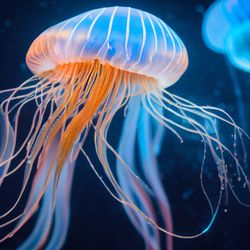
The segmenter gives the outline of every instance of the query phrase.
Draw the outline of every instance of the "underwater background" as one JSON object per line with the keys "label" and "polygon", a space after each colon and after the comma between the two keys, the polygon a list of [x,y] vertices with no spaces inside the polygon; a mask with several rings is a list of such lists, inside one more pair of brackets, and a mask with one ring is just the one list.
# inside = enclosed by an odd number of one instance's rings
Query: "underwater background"
{"label": "underwater background", "polygon": [[[238,80],[241,88],[247,126],[246,131],[250,134],[250,75],[232,67],[230,74],[224,57],[209,50],[205,45],[201,36],[201,26],[204,13],[208,7],[214,1],[182,0],[166,0],[162,1],[152,0],[115,1],[87,0],[17,0],[13,1],[2,1],[0,5],[0,53],[1,57],[0,78],[0,90],[17,86],[32,75],[25,63],[25,55],[31,43],[42,31],[59,22],[91,9],[116,5],[129,6],[147,11],[159,17],[165,22],[177,33],[184,43],[187,49],[189,57],[189,67],[179,81],[168,89],[173,93],[183,97],[199,105],[208,105],[223,108],[240,124],[236,100],[232,81]],[[71,220],[67,238],[63,249],[109,250],[137,250],[144,249],[143,241],[128,219],[123,207],[109,195],[96,177],[85,159],[81,155],[77,161],[71,200]],[[199,138],[194,136],[186,135],[183,145],[168,130],[159,160],[163,183],[171,204],[175,232],[187,234],[193,234],[205,228],[210,219],[210,211],[200,187],[200,165],[203,154],[203,148]],[[186,240],[174,239],[174,249],[181,250],[211,249],[216,250],[248,250],[250,246],[250,209],[237,203],[233,195],[229,192],[228,205],[223,202],[212,228],[204,235],[196,239]],[[21,172],[11,177],[7,184],[8,189],[0,193],[0,211],[4,211],[9,205],[10,195],[14,195],[20,185]],[[218,193],[219,184],[216,167],[209,157],[205,165],[205,173],[210,179],[207,187],[216,200]],[[14,249],[29,235],[34,217],[16,236],[0,245],[0,249]],[[122,112],[114,119],[108,139],[117,147],[121,130]],[[88,152],[97,162],[93,141],[90,135],[85,145]],[[249,192],[242,192],[239,186],[239,190],[242,199],[250,202]],[[29,116],[28,108],[22,119],[21,127],[25,131],[25,123]],[[220,131],[222,135],[228,136],[227,131]],[[250,151],[247,144],[247,151]]]}

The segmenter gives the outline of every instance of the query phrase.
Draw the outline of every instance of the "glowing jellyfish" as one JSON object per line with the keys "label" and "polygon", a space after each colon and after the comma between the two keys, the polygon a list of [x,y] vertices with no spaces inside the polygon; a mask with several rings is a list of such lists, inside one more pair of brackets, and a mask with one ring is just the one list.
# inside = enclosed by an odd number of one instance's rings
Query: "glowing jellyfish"
{"label": "glowing jellyfish", "polygon": [[[0,108],[1,142],[0,146],[1,160],[1,173],[0,181],[2,185],[7,177],[14,174],[25,166],[23,180],[19,195],[13,206],[0,216],[1,229],[17,221],[16,225],[1,238],[1,242],[17,233],[37,210],[38,215],[36,224],[32,232],[19,249],[38,249],[46,245],[46,249],[60,249],[64,243],[69,223],[70,192],[75,162],[80,152],[85,156],[94,172],[111,195],[123,204],[131,220],[144,239],[146,245],[152,249],[160,249],[159,231],[167,233],[168,248],[172,248],[171,236],[183,238],[193,238],[205,233],[211,225],[218,210],[222,198],[223,190],[233,189],[227,165],[230,156],[235,164],[238,175],[247,181],[240,162],[233,152],[220,141],[215,122],[221,121],[233,128],[234,134],[233,140],[242,139],[243,132],[224,111],[208,106],[200,107],[189,101],[170,93],[166,89],[177,81],[186,69],[188,64],[187,52],[180,38],[159,18],[140,10],[124,7],[110,7],[90,11],[53,26],[41,34],[32,44],[27,54],[27,65],[34,75],[17,88],[0,91],[1,95],[9,93],[9,97],[1,102]],[[160,151],[165,128],[169,129],[182,141],[181,136],[177,130],[182,130],[200,136],[206,149],[208,147],[218,169],[221,188],[217,206],[211,209],[211,220],[206,228],[195,235],[187,236],[173,233],[169,204],[161,182],[157,168],[157,155]],[[120,141],[118,152],[108,142],[108,133],[110,124],[117,111],[124,107],[127,112]],[[36,103],[35,112],[30,112],[31,120],[27,135],[21,143],[16,144],[20,134],[20,117],[24,107]],[[86,152],[83,144],[90,129],[94,130],[94,147],[103,168],[98,169]],[[22,214],[13,215],[20,201],[24,199],[23,194],[29,190],[28,181],[33,179],[28,200]],[[117,157],[116,169],[112,168],[108,155],[108,151]],[[213,137],[203,125],[206,119],[214,130]],[[135,146],[137,142],[139,150],[140,166],[135,161]],[[156,209],[152,204],[158,204],[164,225],[159,222]],[[168,115],[174,115],[176,119],[170,119]]]}
{"label": "glowing jellyfish", "polygon": [[246,130],[245,108],[242,99],[242,94],[239,82],[236,73],[229,63],[246,72],[250,72],[250,6],[248,0],[220,0],[214,2],[207,11],[204,17],[202,31],[203,39],[208,48],[217,53],[225,54],[226,63],[233,85],[238,105],[238,111],[240,118],[242,127]]}
{"label": "glowing jellyfish", "polygon": [[234,66],[246,72],[250,72],[250,6],[248,0],[220,0],[214,2],[208,10],[204,18],[203,27],[203,37],[206,44],[209,48],[218,53],[222,53],[226,55]]}

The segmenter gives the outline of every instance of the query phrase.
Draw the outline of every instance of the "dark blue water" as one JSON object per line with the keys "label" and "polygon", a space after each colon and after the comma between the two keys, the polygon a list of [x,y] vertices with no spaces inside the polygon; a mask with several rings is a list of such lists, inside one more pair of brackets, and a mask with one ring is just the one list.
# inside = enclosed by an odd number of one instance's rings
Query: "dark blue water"
{"label": "dark blue water", "polygon": [[[213,1],[189,0],[141,1],[137,0],[129,1],[49,0],[15,1],[2,1],[0,5],[0,53],[1,57],[0,78],[0,89],[15,87],[32,75],[25,65],[25,55],[32,41],[44,30],[54,24],[88,10],[104,6],[121,5],[135,7],[149,12],[163,19],[180,36],[187,48],[189,55],[189,67],[184,75],[169,91],[184,97],[201,105],[210,105],[222,108],[239,121],[232,81],[223,57],[215,54],[205,47],[201,37],[201,25],[203,12]],[[144,249],[143,241],[128,220],[122,206],[115,201],[106,191],[95,176],[84,158],[80,157],[76,166],[71,207],[71,221],[68,236],[63,249],[110,250]],[[159,159],[164,183],[171,202],[175,230],[179,233],[191,234],[201,230],[208,223],[210,218],[209,209],[202,195],[199,178],[200,168],[200,161],[202,154],[202,144],[194,138],[187,137],[184,144],[180,145],[177,139],[171,134],[167,133],[164,149]],[[180,250],[210,249],[217,250],[249,250],[250,218],[250,209],[238,204],[229,192],[229,201],[227,206],[224,201],[212,228],[204,235],[197,239],[189,240],[174,239],[175,249]],[[249,108],[250,104],[250,75],[234,69],[242,90],[248,127],[247,131],[250,132]],[[28,235],[32,226],[32,220],[16,236],[2,244],[0,249],[14,249]],[[18,174],[9,181],[10,191],[0,195],[0,206],[4,207],[11,195],[14,195],[19,176]],[[218,189],[215,166],[209,159],[206,164],[207,174],[211,174],[215,181],[209,181],[211,192],[216,196]],[[121,121],[119,116],[114,122],[110,140],[115,144],[120,131]],[[90,134],[85,146],[90,154],[94,154],[93,141]],[[25,130],[25,120],[29,117],[27,109],[21,124]],[[243,199],[250,201],[250,195],[243,192]]]}

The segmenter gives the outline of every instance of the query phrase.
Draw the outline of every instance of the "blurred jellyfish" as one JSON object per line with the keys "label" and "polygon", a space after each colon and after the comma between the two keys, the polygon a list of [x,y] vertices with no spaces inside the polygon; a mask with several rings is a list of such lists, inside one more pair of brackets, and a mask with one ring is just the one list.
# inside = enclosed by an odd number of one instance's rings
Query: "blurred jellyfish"
{"label": "blurred jellyfish", "polygon": [[207,11],[204,18],[203,26],[202,30],[203,38],[207,46],[212,50],[218,53],[221,53],[226,55],[231,63],[236,67],[244,71],[250,72],[250,5],[248,0],[218,0],[220,1],[215,1]]}
{"label": "blurred jellyfish", "polygon": [[[107,190],[115,199],[123,204],[132,222],[143,238],[147,249],[161,249],[159,231],[167,234],[167,247],[172,250],[172,236],[183,238],[194,238],[206,232],[210,227],[217,213],[224,193],[229,189],[235,194],[227,165],[231,163],[233,171],[247,183],[247,178],[242,167],[242,161],[236,157],[236,144],[237,138],[241,139],[245,161],[244,143],[242,137],[244,132],[237,126],[229,115],[222,110],[208,106],[199,106],[165,90],[179,79],[189,65],[186,48],[174,31],[158,18],[144,11],[126,7],[110,7],[89,11],[58,24],[43,32],[33,43],[28,51],[26,61],[29,68],[35,75],[16,88],[0,91],[1,95],[10,94],[0,105],[1,138],[0,149],[0,183],[4,184],[7,177],[13,175],[25,166],[23,180],[18,197],[7,211],[0,215],[0,229],[8,227],[0,240],[2,242],[16,234],[34,214],[38,213],[37,220],[32,232],[19,249],[60,249],[65,241],[70,217],[70,196],[75,162],[80,152],[85,156],[90,166]],[[170,129],[182,142],[181,131],[201,136],[205,148],[209,148],[218,170],[220,185],[217,205],[213,207],[204,189],[211,211],[211,220],[205,229],[194,235],[181,235],[173,232],[170,208],[158,171],[157,156],[160,152],[165,128]],[[116,113],[123,108],[127,110],[118,152],[108,142],[109,127]],[[234,130],[234,148],[228,147],[221,141],[215,125],[216,119]],[[98,169],[86,152],[84,142],[90,129],[94,130],[94,146],[102,167]],[[32,105],[36,103],[36,110],[30,112],[30,125],[23,141],[16,143],[24,132],[19,128],[24,107]],[[28,191],[30,192],[26,205],[21,214],[16,215],[16,209]],[[116,169],[111,166],[108,151],[116,157]],[[213,133],[204,127],[204,121],[210,122]],[[18,223],[10,230],[8,225]],[[138,156],[134,147],[138,146]],[[31,190],[28,184],[32,180]],[[158,220],[158,212],[162,219]],[[136,159],[140,160],[139,166]]]}
{"label": "blurred jellyfish", "polygon": [[218,0],[213,3],[207,11],[204,17],[202,31],[203,39],[208,48],[214,51],[214,52],[224,54],[231,79],[233,83],[238,105],[240,119],[242,127],[246,129],[245,108],[242,99],[242,94],[238,78],[233,68],[231,67],[230,63],[239,69],[244,71],[250,73],[250,7],[249,0]]}

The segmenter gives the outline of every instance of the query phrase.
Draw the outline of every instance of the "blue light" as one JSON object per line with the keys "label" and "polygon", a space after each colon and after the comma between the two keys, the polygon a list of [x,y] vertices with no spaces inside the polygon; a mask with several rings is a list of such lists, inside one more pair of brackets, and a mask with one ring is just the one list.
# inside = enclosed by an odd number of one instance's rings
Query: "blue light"
{"label": "blue light", "polygon": [[218,1],[215,1],[210,7],[205,14],[202,29],[202,33],[203,39],[208,48],[212,50],[217,53],[221,53],[226,55],[231,63],[236,67],[246,72],[250,72],[250,6],[247,0],[222,0]]}

